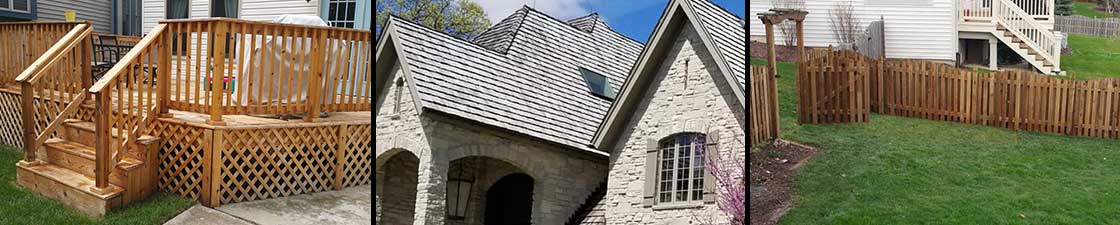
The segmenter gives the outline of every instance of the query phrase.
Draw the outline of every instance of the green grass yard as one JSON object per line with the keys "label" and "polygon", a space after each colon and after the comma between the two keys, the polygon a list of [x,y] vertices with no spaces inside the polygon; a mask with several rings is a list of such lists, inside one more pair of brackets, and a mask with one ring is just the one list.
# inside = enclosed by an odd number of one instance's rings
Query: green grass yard
{"label": "green grass yard", "polygon": [[1119,78],[1120,78],[1120,44],[1120,39],[1112,38],[1105,38],[1083,35],[1070,34],[1068,44],[1072,50],[1072,54],[1062,56],[1061,61],[1063,70],[1076,74],[1077,79]]}
{"label": "green grass yard", "polygon": [[[821,152],[795,176],[794,189],[795,207],[782,220],[782,224],[1097,224],[1120,223],[1120,140],[1069,137],[1056,134],[1020,132],[981,126],[873,114],[869,123],[826,125],[797,125],[796,120],[796,94],[794,88],[794,66],[790,63],[779,63],[780,78],[778,82],[782,138],[821,148]],[[764,60],[751,59],[751,64],[764,65]]]}
{"label": "green grass yard", "polygon": [[1093,17],[1102,18],[1113,17],[1113,16],[1105,12],[1098,11],[1094,8],[1095,4],[1093,3],[1081,2],[1073,1],[1073,10],[1075,15],[1080,15],[1088,17]]}
{"label": "green grass yard", "polygon": [[123,209],[115,210],[101,219],[95,219],[87,217],[76,211],[65,207],[60,203],[37,194],[16,184],[16,176],[15,165],[22,157],[22,153],[10,147],[0,147],[0,203],[0,224],[46,224],[57,225],[80,224],[108,224],[131,225],[162,224],[195,203],[190,200],[181,198],[177,196],[161,192],[140,203],[135,203]]}

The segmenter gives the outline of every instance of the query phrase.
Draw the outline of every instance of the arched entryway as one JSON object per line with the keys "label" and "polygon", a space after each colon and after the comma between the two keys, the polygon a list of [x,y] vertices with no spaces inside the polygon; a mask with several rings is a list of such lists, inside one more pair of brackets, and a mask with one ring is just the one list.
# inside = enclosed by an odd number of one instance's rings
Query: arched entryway
{"label": "arched entryway", "polygon": [[413,224],[414,218],[418,179],[418,168],[419,158],[409,151],[397,150],[386,153],[379,157],[377,161],[376,187],[377,215],[376,220],[378,224]]}
{"label": "arched entryway", "polygon": [[531,172],[524,170],[522,166],[513,161],[487,156],[467,156],[452,160],[449,164],[447,179],[446,207],[447,215],[445,225],[487,225],[528,224],[532,223],[534,204],[533,198],[535,181]]}
{"label": "arched entryway", "polygon": [[508,175],[498,180],[487,192],[487,198],[485,224],[490,225],[526,225],[531,224],[533,188],[534,181],[532,177],[522,173],[518,173]]}

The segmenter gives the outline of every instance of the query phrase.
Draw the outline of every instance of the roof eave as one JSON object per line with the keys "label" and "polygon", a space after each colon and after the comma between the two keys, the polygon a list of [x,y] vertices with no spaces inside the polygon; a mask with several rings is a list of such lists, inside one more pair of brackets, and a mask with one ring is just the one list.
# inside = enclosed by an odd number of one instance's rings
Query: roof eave
{"label": "roof eave", "polygon": [[[399,41],[394,18],[390,18],[386,25],[382,31],[383,33],[378,45],[376,55],[375,68],[392,68],[392,63],[399,63],[405,83],[409,86],[409,92],[417,109],[422,109],[423,105],[416,85],[412,75],[410,66],[408,62],[408,53],[404,51]],[[390,81],[391,74],[381,73],[375,73],[375,93],[378,104],[374,105],[374,113],[379,112],[380,102],[384,100],[383,94],[386,89],[395,82]],[[388,47],[392,51],[385,51]]]}

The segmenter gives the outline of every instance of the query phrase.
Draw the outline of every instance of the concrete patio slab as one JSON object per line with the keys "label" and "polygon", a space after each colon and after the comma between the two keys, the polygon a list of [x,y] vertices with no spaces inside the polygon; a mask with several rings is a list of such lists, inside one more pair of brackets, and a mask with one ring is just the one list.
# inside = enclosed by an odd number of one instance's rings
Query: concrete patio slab
{"label": "concrete patio slab", "polygon": [[268,225],[274,224],[297,225],[338,225],[361,224],[372,224],[372,192],[370,184],[344,189],[340,191],[334,191],[272,199],[232,204],[221,206],[217,210],[251,222],[255,224]]}
{"label": "concrete patio slab", "polygon": [[167,222],[163,225],[214,225],[218,224],[229,225],[253,225],[252,223],[242,220],[225,213],[206,207],[199,205],[195,205]]}
{"label": "concrete patio slab", "polygon": [[335,225],[372,224],[372,192],[370,184],[341,190],[271,199],[225,205],[213,210],[203,206],[195,206],[169,221],[165,225],[261,225]]}

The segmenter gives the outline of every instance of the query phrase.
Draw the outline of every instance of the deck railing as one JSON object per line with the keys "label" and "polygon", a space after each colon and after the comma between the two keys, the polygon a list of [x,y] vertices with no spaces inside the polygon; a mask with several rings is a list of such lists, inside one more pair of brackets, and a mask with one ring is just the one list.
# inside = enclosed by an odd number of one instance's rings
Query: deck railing
{"label": "deck railing", "polygon": [[[90,23],[77,23],[59,39],[51,39],[54,43],[47,49],[13,80],[20,84],[24,150],[25,154],[23,163],[33,164],[38,162],[37,149],[48,139],[55,136],[58,129],[65,120],[73,116],[86,98],[85,89],[91,86],[92,80],[90,72],[91,48],[90,36],[93,29]],[[98,176],[96,180],[98,188],[106,188],[108,176]],[[46,126],[40,129],[37,121],[46,121]],[[51,30],[60,28],[51,24]],[[43,31],[41,37],[50,37]],[[98,172],[107,168],[97,167]],[[39,120],[35,117],[46,117]]]}
{"label": "deck railing", "polygon": [[[991,22],[993,16],[999,13],[1001,9],[1001,5],[1006,5],[1008,4],[1000,0],[962,0],[957,4],[959,17],[964,21],[984,21]],[[1040,21],[1053,21],[1055,17],[1054,10],[1055,0],[1012,0],[1010,5],[1018,8],[1022,10],[1027,14],[1029,18]]]}
{"label": "deck railing", "polygon": [[0,86],[4,86],[16,84],[15,79],[18,75],[24,71],[46,51],[76,26],[84,23],[80,22],[9,22],[0,24],[0,44],[0,66]]}
{"label": "deck railing", "polygon": [[[230,114],[304,114],[307,121],[315,120],[321,112],[371,111],[371,31],[257,22],[230,19],[207,19],[175,20],[163,21],[141,40],[112,68],[87,90],[98,106],[93,119],[96,126],[96,146],[97,183],[101,186],[103,174],[106,178],[109,172],[101,168],[111,168],[121,160],[119,149],[125,149],[147,130],[150,123],[157,118],[170,116],[170,110],[209,114],[208,124],[223,124],[222,116]],[[111,143],[111,135],[126,138],[118,143]]]}
{"label": "deck railing", "polygon": [[167,105],[169,109],[209,114],[211,123],[221,123],[221,116],[228,114],[304,114],[307,121],[317,117],[320,112],[367,111],[371,109],[370,81],[371,75],[371,32],[361,30],[256,22],[228,19],[163,20],[172,43],[169,77],[172,86],[163,94],[170,97]]}

